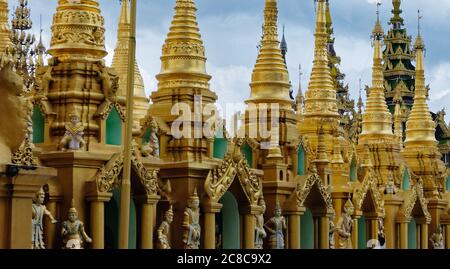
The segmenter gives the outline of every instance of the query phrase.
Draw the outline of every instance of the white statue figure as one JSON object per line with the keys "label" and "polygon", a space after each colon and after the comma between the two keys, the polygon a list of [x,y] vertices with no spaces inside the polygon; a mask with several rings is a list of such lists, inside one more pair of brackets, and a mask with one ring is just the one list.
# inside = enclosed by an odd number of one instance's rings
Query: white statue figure
{"label": "white statue figure", "polygon": [[61,148],[63,151],[68,150],[78,150],[83,149],[86,143],[83,138],[84,132],[84,128],[80,120],[80,116],[76,113],[71,113],[69,116],[69,122],[65,125],[66,130],[65,134],[60,143]]}
{"label": "white statue figure", "polygon": [[74,206],[74,202],[72,199],[72,205],[68,212],[68,220],[63,222],[62,228],[63,244],[64,249],[83,249],[83,242],[91,243],[92,239],[86,234],[84,227],[84,223],[78,219],[77,211]]}
{"label": "white statue figure", "polygon": [[281,208],[278,202],[276,204],[275,213],[274,217],[271,218],[265,225],[265,227],[270,234],[270,238],[269,242],[270,242],[271,249],[283,249],[285,248],[284,239],[284,230],[287,229],[286,221],[284,217],[282,214]]}
{"label": "white statue figure", "polygon": [[173,211],[172,204],[169,209],[165,213],[165,218],[163,222],[161,224],[157,231],[158,235],[159,245],[159,249],[171,249],[170,243],[168,237],[168,236],[170,232],[170,226],[173,221]]}
{"label": "white statue figure", "polygon": [[263,246],[264,238],[266,238],[267,234],[264,228],[264,215],[266,211],[266,206],[265,202],[263,198],[261,198],[259,204],[261,208],[262,209],[260,213],[255,216],[256,220],[255,221],[255,241],[254,245],[255,249],[263,249]]}
{"label": "white statue figure", "polygon": [[335,230],[336,230],[334,222],[336,217],[336,215],[334,211],[333,214],[329,216],[329,249],[335,249]]}
{"label": "white statue figure", "polygon": [[445,249],[444,244],[444,238],[442,230],[442,227],[439,225],[437,228],[436,232],[434,233],[433,234],[430,239],[431,245],[433,249]]}
{"label": "white statue figure", "polygon": [[339,237],[339,248],[342,249],[350,249],[354,248],[352,246],[351,235],[353,227],[353,223],[352,216],[354,211],[354,207],[351,201],[349,199],[344,206],[344,211],[339,219],[337,224],[336,227]]}
{"label": "white statue figure", "polygon": [[201,227],[199,222],[200,216],[200,203],[199,198],[197,195],[197,190],[195,190],[194,194],[189,198],[188,205],[185,210],[184,215],[183,226],[184,230],[183,237],[183,241],[185,245],[185,249],[198,249],[200,245]]}
{"label": "white statue figure", "polygon": [[45,246],[43,236],[43,221],[44,215],[48,216],[53,224],[57,223],[57,221],[47,209],[45,205],[43,205],[45,197],[45,193],[42,188],[36,193],[36,195],[32,205],[32,249],[45,249]]}

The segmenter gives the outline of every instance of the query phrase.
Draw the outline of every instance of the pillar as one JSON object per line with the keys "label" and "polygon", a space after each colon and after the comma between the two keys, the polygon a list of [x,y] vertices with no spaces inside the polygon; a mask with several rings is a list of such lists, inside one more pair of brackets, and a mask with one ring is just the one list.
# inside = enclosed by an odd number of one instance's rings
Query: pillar
{"label": "pillar", "polygon": [[93,196],[88,196],[87,200],[90,202],[90,227],[92,240],[91,249],[104,249],[104,229],[105,225],[104,220],[105,216],[104,215],[104,204],[110,201],[112,194],[110,193],[104,193],[104,194]]}
{"label": "pillar", "polygon": [[202,227],[203,235],[203,241],[204,249],[215,249],[216,245],[216,232],[215,227],[216,229],[215,220],[215,214],[220,212],[222,205],[219,203],[212,202],[208,202],[203,205],[203,222],[204,226]]}
{"label": "pillar", "polygon": [[353,221],[352,234],[351,233],[352,247],[354,249],[358,249],[358,219],[354,219]]}
{"label": "pillar", "polygon": [[[56,243],[58,233],[57,228],[58,225],[52,225],[50,220],[46,217],[45,225],[46,229],[45,234],[46,249],[60,249],[61,247],[62,246],[57,246],[57,241]],[[58,211],[58,203],[62,201],[62,197],[54,197],[50,196],[50,198],[46,205],[47,208],[55,218],[56,219],[61,223],[67,216],[63,212],[63,216],[59,216]]]}
{"label": "pillar", "polygon": [[[408,222],[402,222],[400,223],[399,224],[399,242],[398,247],[401,249],[408,249]],[[394,248],[393,246],[392,248]]]}
{"label": "pillar", "polygon": [[421,235],[420,239],[421,241],[421,245],[420,243],[421,249],[428,249],[428,224],[426,223],[424,223],[420,225]]}
{"label": "pillar", "polygon": [[[384,223],[386,238],[386,249],[394,249],[404,243],[400,242],[396,243],[397,237],[396,229],[398,212],[403,202],[402,198],[401,198],[396,195],[387,195],[385,198],[385,214]],[[400,227],[401,231],[403,226],[402,225],[405,221],[404,225],[408,225],[408,220],[401,220]],[[407,250],[407,228],[406,233],[404,239],[406,243],[404,246]]]}
{"label": "pillar", "polygon": [[289,237],[289,249],[300,249],[300,215],[299,213],[297,214],[293,214],[289,215],[288,219],[289,227],[288,226],[289,233],[288,231]]}
{"label": "pillar", "polygon": [[329,223],[328,218],[327,216],[323,216],[319,218],[320,230],[320,239],[319,248],[322,249],[329,249]]}
{"label": "pillar", "polygon": [[143,197],[136,197],[136,200],[141,203],[140,230],[140,234],[139,239],[140,245],[140,249],[153,249],[153,233],[155,225],[155,221],[154,217],[156,210],[156,205],[159,200],[160,196],[147,196]]}
{"label": "pillar", "polygon": [[255,240],[255,231],[256,219],[255,215],[259,213],[260,211],[261,210],[259,206],[253,205],[249,205],[244,211],[244,241],[243,239],[244,245],[244,249],[253,249],[256,247],[254,246]]}

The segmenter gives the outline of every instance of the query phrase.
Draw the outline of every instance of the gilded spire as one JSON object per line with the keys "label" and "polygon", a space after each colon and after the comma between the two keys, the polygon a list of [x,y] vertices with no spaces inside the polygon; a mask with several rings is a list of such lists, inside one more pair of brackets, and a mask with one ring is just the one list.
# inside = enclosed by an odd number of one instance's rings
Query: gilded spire
{"label": "gilded spire", "polygon": [[331,75],[327,53],[327,40],[328,36],[326,30],[326,23],[325,0],[318,0],[318,5],[316,22],[315,43],[315,49],[313,65],[310,81],[309,88],[306,93],[305,106],[305,118],[314,117],[327,117],[338,118],[336,91],[333,86],[333,81]]}
{"label": "gilded spire", "polygon": [[[118,38],[111,67],[114,68],[118,74],[120,79],[119,82],[119,86],[118,95],[124,97],[126,96],[127,82],[128,59],[129,51],[129,39],[131,32],[130,13],[129,0],[122,0],[121,11],[118,28]],[[140,128],[139,120],[145,117],[149,106],[149,102],[146,96],[143,79],[141,75],[136,61],[135,60],[134,89],[133,111],[134,117],[134,133],[138,132]]]}
{"label": "gilded spire", "polygon": [[196,18],[196,13],[197,9],[193,0],[176,0],[175,13],[168,35],[163,48],[161,60],[162,60],[162,68],[161,73],[156,77],[160,80],[174,73],[181,73],[193,75],[206,82],[210,80],[211,77],[207,74],[205,65],[206,63],[205,50]]}
{"label": "gilded spire", "polygon": [[0,53],[3,53],[8,45],[11,45],[10,35],[11,35],[10,29],[8,21],[8,12],[9,14],[8,5],[8,1],[6,0],[0,0]]}
{"label": "gilded spire", "polygon": [[53,18],[51,43],[49,51],[49,54],[57,58],[62,61],[76,59],[81,59],[98,61],[104,58],[107,54],[105,47],[105,36],[104,19],[100,11],[98,0],[80,0],[76,1],[64,0],[59,0],[56,13]]}
{"label": "gilded spire", "polygon": [[329,0],[326,0],[326,29],[328,36],[328,42],[334,42],[333,38],[334,30],[332,26],[333,22],[332,23],[332,18],[331,13]]}
{"label": "gilded spire", "polygon": [[394,0],[392,1],[393,5],[393,9],[392,12],[393,16],[390,21],[391,25],[392,23],[394,27],[394,29],[400,29],[400,27],[404,25],[404,20],[401,16],[402,12],[401,5],[401,0]]}
{"label": "gilded spire", "polygon": [[427,91],[425,86],[424,63],[424,56],[425,44],[419,32],[415,43],[416,61],[416,70],[415,91],[414,104],[407,122],[406,136],[405,147],[408,148],[414,145],[437,147],[437,142],[435,136],[435,124],[433,121],[427,102]]}
{"label": "gilded spire", "polygon": [[360,143],[366,143],[368,136],[372,137],[376,135],[378,139],[381,135],[387,138],[392,138],[393,133],[392,130],[392,116],[385,101],[384,86],[383,67],[382,62],[383,58],[382,49],[382,41],[384,34],[377,11],[377,20],[374,28],[372,34],[374,45],[374,50],[372,74],[372,87],[369,92],[367,103],[363,117],[362,128],[362,132],[360,138]]}
{"label": "gilded spire", "polygon": [[302,67],[303,66],[299,65],[299,85],[297,94],[296,99],[296,104],[297,112],[298,114],[302,113],[303,110],[304,98],[302,86],[302,75],[303,75],[302,71]]}
{"label": "gilded spire", "polygon": [[283,29],[282,40],[280,46],[281,51],[283,58],[285,62],[286,65],[286,57],[288,50],[287,42],[285,36],[285,27],[283,24]]}
{"label": "gilded spire", "polygon": [[253,71],[251,86],[251,98],[246,103],[257,102],[271,102],[284,103],[292,107],[293,102],[290,96],[291,85],[289,81],[289,75],[280,47],[280,42],[278,41],[277,20],[278,17],[277,0],[266,0],[265,3],[264,17],[263,34],[261,44],[257,61]]}

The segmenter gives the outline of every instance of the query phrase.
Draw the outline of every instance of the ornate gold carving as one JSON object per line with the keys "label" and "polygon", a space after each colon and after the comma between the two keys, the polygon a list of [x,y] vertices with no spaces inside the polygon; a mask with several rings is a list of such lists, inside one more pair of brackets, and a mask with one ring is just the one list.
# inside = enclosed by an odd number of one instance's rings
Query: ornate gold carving
{"label": "ornate gold carving", "polygon": [[298,182],[295,190],[297,202],[297,207],[303,207],[305,202],[311,191],[315,184],[316,185],[326,205],[326,209],[333,211],[332,199],[330,194],[326,187],[323,185],[322,180],[319,175],[315,174],[309,174],[304,181]]}
{"label": "ornate gold carving", "polygon": [[362,210],[363,203],[366,198],[367,194],[370,194],[375,204],[375,208],[377,213],[384,213],[384,203],[382,195],[378,190],[377,179],[372,169],[370,169],[362,182],[362,185],[354,191],[353,201],[355,205],[356,210]]}
{"label": "ornate gold carving", "polygon": [[119,184],[119,176],[123,168],[123,164],[124,158],[123,153],[121,153],[113,156],[109,162],[105,165],[101,167],[94,178],[99,192],[111,192],[113,188]]}
{"label": "ornate gold carving", "polygon": [[232,151],[227,153],[224,159],[217,168],[210,171],[204,184],[204,189],[213,202],[218,202],[231,185],[236,177],[237,176],[245,194],[249,202],[253,205],[258,205],[259,200],[262,196],[262,184],[261,180],[250,168],[245,158],[241,153],[240,148],[243,144],[244,139],[235,139],[235,145]]}

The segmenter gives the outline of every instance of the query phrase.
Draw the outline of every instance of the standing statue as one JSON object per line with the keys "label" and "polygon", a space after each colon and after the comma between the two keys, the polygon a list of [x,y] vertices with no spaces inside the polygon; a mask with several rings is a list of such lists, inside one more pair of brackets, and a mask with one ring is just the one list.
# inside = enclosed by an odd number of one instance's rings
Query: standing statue
{"label": "standing statue", "polygon": [[442,227],[439,225],[437,228],[436,232],[434,233],[433,234],[430,239],[431,245],[433,249],[444,249],[444,238],[442,230]]}
{"label": "standing statue", "polygon": [[199,209],[200,203],[199,198],[197,195],[197,190],[195,190],[193,195],[189,198],[188,205],[185,210],[184,215],[183,226],[184,230],[183,237],[183,241],[185,245],[185,249],[199,249],[201,232],[201,227],[199,223],[200,215],[200,207]]}
{"label": "standing statue", "polygon": [[165,218],[164,220],[159,227],[157,231],[158,235],[159,245],[159,249],[171,249],[171,247],[169,241],[168,236],[170,232],[170,226],[173,221],[173,209],[172,204],[169,209],[165,212]]}
{"label": "standing statue", "polygon": [[57,223],[57,221],[52,215],[50,211],[48,211],[45,205],[43,205],[45,198],[45,191],[41,188],[36,194],[35,198],[33,199],[32,210],[32,244],[31,249],[45,249],[45,246],[43,236],[43,219],[44,215],[48,216],[53,224]]}
{"label": "standing statue", "polygon": [[151,122],[150,127],[150,137],[148,142],[144,143],[141,147],[141,152],[143,156],[143,157],[147,157],[152,156],[156,158],[159,158],[159,139],[157,135],[158,131],[159,131],[157,123],[155,119],[154,118]]}
{"label": "standing statue", "polygon": [[84,227],[84,223],[78,219],[77,211],[74,206],[74,200],[72,200],[71,207],[68,212],[68,220],[64,221],[62,227],[63,249],[83,249],[83,240],[88,243],[92,243],[92,239],[86,234]]}
{"label": "standing statue", "polygon": [[269,231],[270,235],[269,242],[271,249],[284,249],[285,246],[284,241],[284,236],[283,231],[287,228],[286,224],[286,220],[282,214],[281,208],[278,202],[277,202],[275,210],[275,215],[263,226]]}
{"label": "standing statue", "polygon": [[351,232],[352,234],[353,223],[352,216],[354,211],[354,207],[351,201],[349,199],[344,206],[344,211],[338,221],[336,228],[337,231],[339,236],[339,241],[338,241],[340,250],[341,249],[352,249]]}
{"label": "standing statue", "polygon": [[84,132],[84,127],[80,120],[80,116],[74,112],[69,115],[69,122],[65,125],[66,130],[65,134],[60,143],[60,146],[63,151],[70,150],[78,150],[83,149],[86,143],[83,138]]}
{"label": "standing statue", "polygon": [[267,236],[267,234],[264,228],[264,215],[266,211],[266,206],[265,202],[263,198],[260,198],[259,205],[261,208],[261,212],[255,216],[256,220],[255,221],[255,241],[254,245],[255,249],[263,249],[263,244],[264,240]]}
{"label": "standing statue", "polygon": [[334,223],[336,216],[335,212],[333,212],[333,214],[329,216],[329,249],[335,249],[335,232],[336,228]]}

